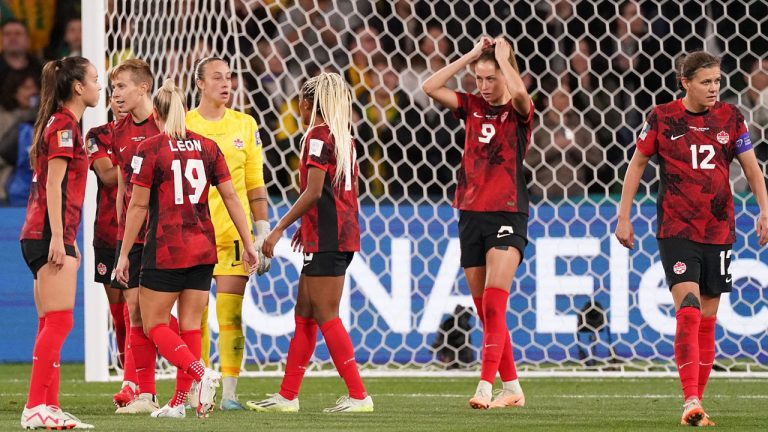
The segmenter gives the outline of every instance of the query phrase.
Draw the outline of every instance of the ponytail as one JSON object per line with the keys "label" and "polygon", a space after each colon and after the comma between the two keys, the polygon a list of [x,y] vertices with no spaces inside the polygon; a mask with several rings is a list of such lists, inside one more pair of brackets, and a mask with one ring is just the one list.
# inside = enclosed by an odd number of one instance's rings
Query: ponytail
{"label": "ponytail", "polygon": [[153,97],[153,105],[157,112],[159,119],[165,123],[163,132],[169,136],[177,140],[186,139],[186,131],[185,118],[186,114],[185,103],[185,97],[181,89],[175,85],[172,80],[166,79],[163,84],[155,93]]}
{"label": "ponytail", "polygon": [[51,117],[59,108],[62,104],[73,98],[73,85],[76,80],[85,83],[85,77],[89,61],[82,57],[76,56],[47,62],[43,69],[40,96],[40,105],[34,126],[33,141],[30,150],[30,164],[33,171],[35,170],[36,162],[43,142],[45,129]]}
{"label": "ponytail", "polygon": [[[336,73],[322,73],[307,81],[302,88],[303,99],[312,100],[312,113],[310,121],[310,127],[315,126],[316,114],[320,113],[330,129],[335,145],[336,170],[333,182],[338,187],[343,179],[349,186],[352,178],[353,169],[353,144],[351,131],[352,99],[350,88],[340,75]],[[302,139],[302,149],[305,144],[306,134]]]}

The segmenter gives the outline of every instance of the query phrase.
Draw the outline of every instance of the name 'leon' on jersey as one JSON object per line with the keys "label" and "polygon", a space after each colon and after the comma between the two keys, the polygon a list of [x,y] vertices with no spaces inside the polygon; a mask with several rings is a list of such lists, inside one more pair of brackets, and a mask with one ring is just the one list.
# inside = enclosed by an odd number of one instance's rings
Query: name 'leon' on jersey
{"label": "name 'leon' on jersey", "polygon": [[713,107],[699,114],[687,111],[681,99],[655,107],[648,117],[638,137],[636,150],[649,157],[657,153],[660,170],[660,186],[657,202],[657,238],[680,238],[707,244],[731,244],[735,242],[735,224],[733,199],[729,176],[729,168],[734,156],[752,150],[752,144],[742,115],[737,108],[728,103],[716,102]]}

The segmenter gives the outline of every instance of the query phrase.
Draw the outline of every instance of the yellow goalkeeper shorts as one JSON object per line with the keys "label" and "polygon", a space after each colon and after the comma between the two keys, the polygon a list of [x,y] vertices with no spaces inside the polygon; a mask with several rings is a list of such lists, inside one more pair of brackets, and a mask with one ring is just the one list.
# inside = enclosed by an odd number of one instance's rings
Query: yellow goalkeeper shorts
{"label": "yellow goalkeeper shorts", "polygon": [[234,240],[234,241],[217,245],[217,252],[218,262],[214,268],[213,275],[218,276],[231,275],[248,277],[249,275],[245,268],[243,267],[242,258],[243,247],[240,240]]}

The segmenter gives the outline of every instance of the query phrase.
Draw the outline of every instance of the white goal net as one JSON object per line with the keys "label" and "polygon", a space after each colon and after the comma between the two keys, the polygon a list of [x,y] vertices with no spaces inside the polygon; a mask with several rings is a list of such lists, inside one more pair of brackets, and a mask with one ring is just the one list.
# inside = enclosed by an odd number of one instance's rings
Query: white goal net
{"label": "white goal net", "polygon": [[[524,2],[297,0],[108,0],[104,34],[94,29],[92,37],[103,38],[109,67],[132,55],[149,61],[159,82],[172,77],[194,96],[193,63],[207,55],[227,58],[238,80],[234,108],[253,114],[261,128],[273,225],[299,194],[296,170],[302,128],[297,123],[297,95],[302,81],[323,69],[346,75],[355,93],[355,130],[360,145],[362,249],[349,269],[341,313],[356,348],[356,357],[365,373],[437,373],[448,370],[477,370],[482,338],[460,265],[456,213],[450,206],[463,140],[463,125],[422,93],[419,86],[427,76],[470,49],[482,34],[512,38],[524,79],[535,104],[535,127],[526,161],[531,196],[530,243],[512,289],[507,317],[519,370],[539,373],[603,371],[626,373],[672,373],[674,314],[654,239],[656,166],[647,169],[633,214],[638,248],[629,252],[612,240],[618,196],[637,132],[652,105],[678,98],[672,62],[682,52],[702,48],[722,56],[723,99],[738,104],[746,116],[761,166],[765,168],[768,119],[768,7],[764,2],[670,2],[540,1]],[[735,290],[722,298],[718,322],[716,370],[740,373],[767,372],[768,356],[768,255],[758,247],[753,224],[758,211],[738,165],[733,166],[738,237],[731,269]],[[293,327],[293,308],[302,257],[290,251],[288,237],[279,246],[269,275],[251,278],[242,311],[247,343],[244,369],[251,374],[281,372]],[[329,370],[330,358],[321,340],[310,367],[315,371]],[[450,84],[458,90],[475,91],[473,75],[466,69]],[[212,293],[210,325],[215,349],[217,330]]]}

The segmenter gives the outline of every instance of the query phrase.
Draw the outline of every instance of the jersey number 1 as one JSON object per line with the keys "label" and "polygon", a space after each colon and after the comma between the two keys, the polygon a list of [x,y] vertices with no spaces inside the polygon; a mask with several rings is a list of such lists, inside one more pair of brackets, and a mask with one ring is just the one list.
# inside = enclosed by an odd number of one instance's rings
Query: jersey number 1
{"label": "jersey number 1", "polygon": [[[207,180],[202,160],[196,159],[190,159],[186,161],[186,166],[184,171],[184,175],[194,189],[194,193],[188,196],[190,203],[197,204],[205,187],[207,184]],[[171,167],[174,177],[174,188],[175,204],[179,205],[184,203],[184,187],[182,177],[181,160],[173,160]]]}

